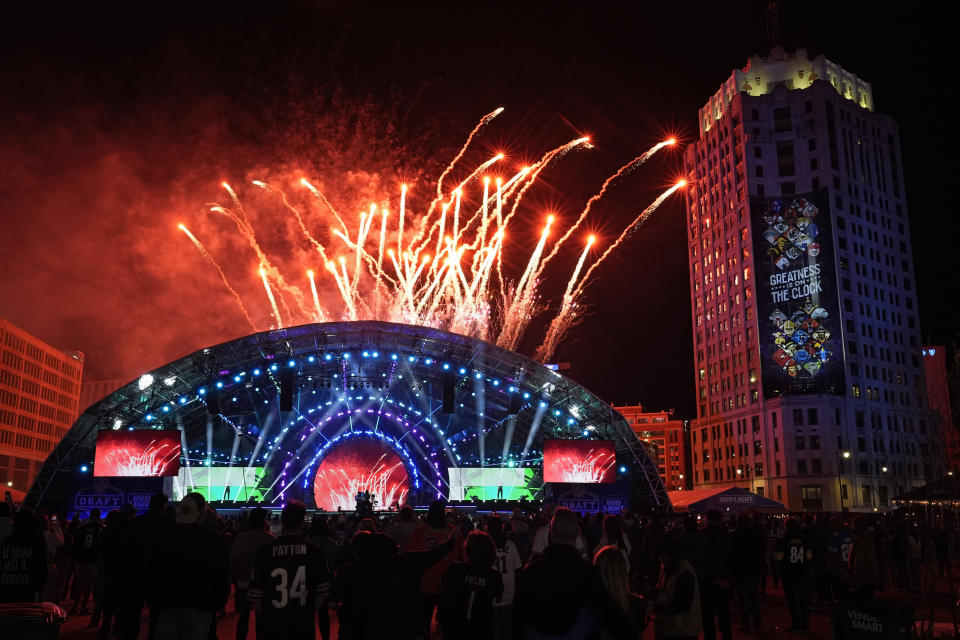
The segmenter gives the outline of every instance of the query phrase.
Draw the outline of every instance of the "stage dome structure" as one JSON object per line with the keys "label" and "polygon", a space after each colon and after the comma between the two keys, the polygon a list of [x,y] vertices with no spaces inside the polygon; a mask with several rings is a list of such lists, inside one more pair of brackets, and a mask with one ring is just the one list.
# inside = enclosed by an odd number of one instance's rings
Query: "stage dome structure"
{"label": "stage dome structure", "polygon": [[542,485],[542,442],[549,439],[611,440],[615,443],[617,472],[630,480],[634,506],[641,508],[667,507],[669,502],[654,461],[650,459],[624,418],[594,394],[547,366],[484,341],[431,328],[373,321],[312,324],[262,332],[205,348],[140,376],[86,410],[48,457],[27,496],[27,503],[63,509],[70,494],[93,481],[97,431],[182,430],[181,478],[212,473],[248,474],[258,485],[228,499],[260,499],[271,504],[293,497],[327,510],[337,506],[320,495],[322,479],[338,480],[348,487],[356,472],[340,470],[338,479],[325,472],[323,462],[349,451],[358,465],[364,456],[382,471],[383,482],[392,482],[390,499],[424,504],[438,496],[448,497],[452,468],[524,468],[534,485]]}

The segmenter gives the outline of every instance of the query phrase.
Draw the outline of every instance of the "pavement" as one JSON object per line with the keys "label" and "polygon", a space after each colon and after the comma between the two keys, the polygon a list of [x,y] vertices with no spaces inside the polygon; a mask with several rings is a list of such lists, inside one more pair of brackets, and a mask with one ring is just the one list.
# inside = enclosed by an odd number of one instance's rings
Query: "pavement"
{"label": "pavement", "polygon": [[[790,618],[782,590],[768,585],[766,593],[761,596],[762,623],[760,631],[740,631],[739,607],[735,599],[731,603],[731,614],[733,630],[733,640],[753,640],[760,638],[791,636],[811,640],[828,640],[832,638],[831,615],[835,607],[831,605],[813,605],[810,622],[810,630],[798,633],[788,632]],[[878,594],[876,600],[883,605],[912,607],[915,620],[923,620],[924,629],[928,628],[932,610],[933,628],[932,638],[953,637],[954,631],[953,617],[960,587],[960,570],[956,570],[953,584],[945,578],[937,578],[933,595],[912,591],[900,592],[890,588]],[[60,637],[64,640],[98,640],[98,629],[89,627],[90,616],[72,616],[61,628]],[[237,618],[231,595],[225,614],[219,619],[217,637],[221,640],[234,640]],[[332,638],[337,638],[337,624],[335,612],[331,612]],[[147,615],[145,611],[139,640],[146,640]],[[649,626],[643,637],[653,638],[653,629]],[[255,634],[252,621],[248,639],[254,640]],[[433,638],[437,640],[440,634],[435,631]],[[920,623],[916,622],[918,630]]]}

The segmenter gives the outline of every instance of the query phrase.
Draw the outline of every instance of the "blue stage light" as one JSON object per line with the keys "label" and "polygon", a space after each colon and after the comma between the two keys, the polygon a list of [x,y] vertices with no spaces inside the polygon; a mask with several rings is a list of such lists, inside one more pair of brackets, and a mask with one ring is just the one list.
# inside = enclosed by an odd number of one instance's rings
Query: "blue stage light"
{"label": "blue stage light", "polygon": [[218,388],[218,389],[223,387],[223,383],[220,381],[218,381],[215,386]]}
{"label": "blue stage light", "polygon": [[295,366],[296,362],[292,359],[288,361],[288,366],[291,367]]}
{"label": "blue stage light", "polygon": [[620,466],[620,468],[619,468],[621,473],[625,473],[627,472],[627,468],[624,466]]}
{"label": "blue stage light", "polygon": [[87,465],[83,465],[80,467],[80,471],[84,473],[85,473],[88,471],[88,467]]}

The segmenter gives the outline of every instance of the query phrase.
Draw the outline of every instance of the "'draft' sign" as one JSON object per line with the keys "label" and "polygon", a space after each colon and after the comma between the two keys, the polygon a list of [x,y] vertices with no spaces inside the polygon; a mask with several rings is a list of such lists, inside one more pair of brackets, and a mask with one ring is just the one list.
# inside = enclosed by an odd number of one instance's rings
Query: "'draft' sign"
{"label": "'draft' sign", "polygon": [[83,511],[98,507],[101,511],[106,510],[119,509],[123,503],[123,494],[76,494],[75,499],[75,510]]}

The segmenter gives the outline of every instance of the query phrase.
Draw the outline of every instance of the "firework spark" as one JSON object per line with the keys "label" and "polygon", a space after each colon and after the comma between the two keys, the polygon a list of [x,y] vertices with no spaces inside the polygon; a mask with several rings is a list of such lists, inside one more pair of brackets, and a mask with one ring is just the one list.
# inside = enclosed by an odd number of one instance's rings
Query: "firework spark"
{"label": "firework spark", "polygon": [[103,458],[111,467],[111,474],[116,476],[155,477],[163,475],[165,469],[172,463],[180,458],[181,451],[179,445],[161,444],[154,440],[145,447],[141,448],[117,448],[105,454]]}
{"label": "firework spark", "polygon": [[[312,202],[306,209],[294,205],[283,190],[259,180],[252,184],[277,197],[286,211],[296,219],[298,231],[315,253],[315,263],[302,265],[310,286],[309,293],[286,279],[265,253],[236,191],[226,183],[222,183],[230,198],[230,205],[212,204],[209,210],[231,219],[256,255],[258,272],[272,312],[274,327],[327,320],[381,320],[434,327],[494,342],[513,351],[532,320],[547,306],[538,296],[544,269],[568,238],[582,226],[594,204],[605,195],[613,182],[637,168],[672,141],[660,142],[619,169],[588,202],[578,217],[552,245],[548,243],[553,217],[549,217],[520,277],[514,282],[503,274],[503,253],[507,227],[518,211],[524,197],[546,168],[573,150],[591,148],[589,138],[578,138],[544,153],[538,161],[507,177],[496,177],[494,185],[485,173],[504,161],[501,153],[477,165],[460,181],[447,187],[443,183],[452,175],[481,129],[503,111],[502,107],[484,116],[437,180],[435,194],[421,215],[412,210],[408,184],[401,187],[397,217],[388,214],[389,203],[365,205],[353,229],[319,188],[305,178],[298,180]],[[672,188],[645,210],[580,278],[593,239],[583,251],[536,357],[542,361],[550,359],[566,332],[576,323],[583,290],[594,270],[677,187]],[[181,227],[205,259],[212,264],[235,298],[253,328],[253,323],[241,300],[218,265],[198,240],[182,224]],[[317,279],[324,271],[315,266],[324,266],[335,286],[318,289]],[[320,238],[328,230],[329,240]]]}

